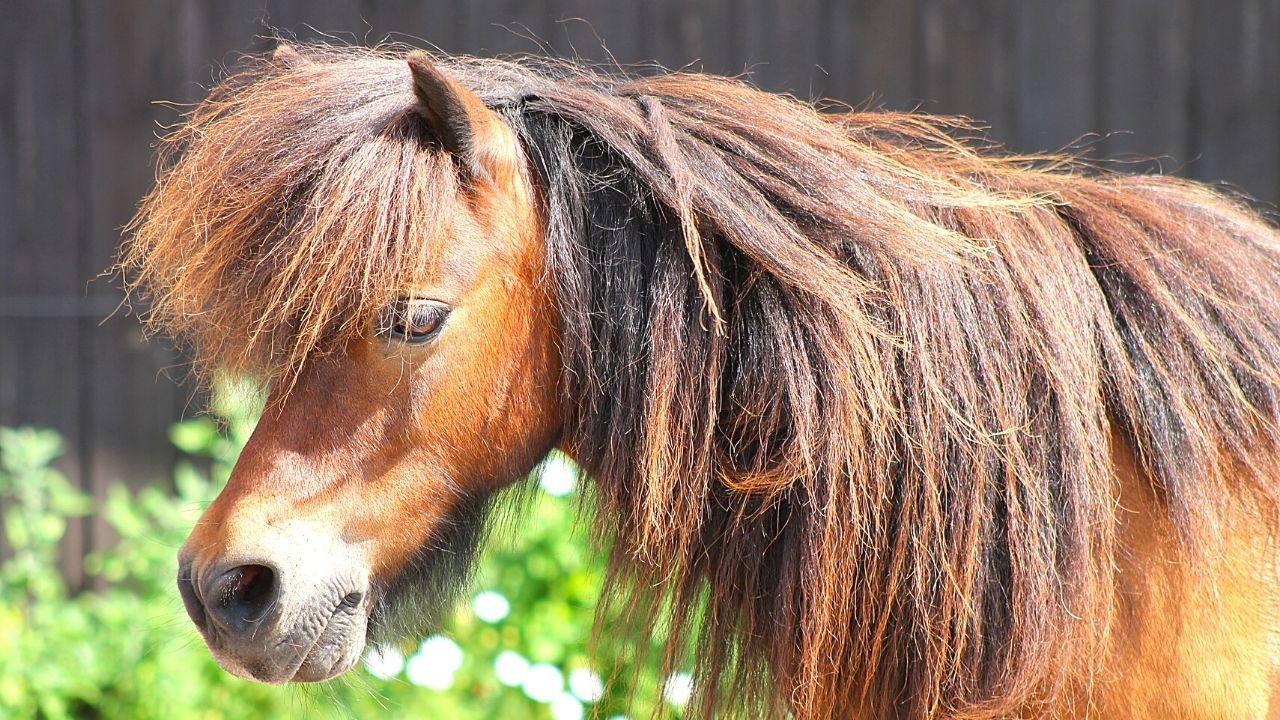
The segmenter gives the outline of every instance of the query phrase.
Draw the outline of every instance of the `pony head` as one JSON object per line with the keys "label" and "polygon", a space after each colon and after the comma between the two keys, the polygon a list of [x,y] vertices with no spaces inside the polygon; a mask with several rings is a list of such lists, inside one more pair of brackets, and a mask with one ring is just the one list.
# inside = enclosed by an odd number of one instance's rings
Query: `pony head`
{"label": "pony head", "polygon": [[464,573],[480,513],[492,492],[527,474],[559,437],[556,319],[545,288],[541,228],[525,159],[511,130],[473,94],[444,75],[423,52],[395,61],[373,56],[318,62],[285,48],[255,68],[252,84],[214,94],[170,142],[182,146],[182,158],[165,174],[144,208],[132,251],[157,293],[152,312],[193,342],[195,354],[233,372],[257,373],[272,384],[270,399],[225,488],[200,519],[180,553],[179,586],[188,611],[222,665],[236,674],[270,682],[322,680],[347,670],[360,656],[372,616],[422,579],[438,594]]}

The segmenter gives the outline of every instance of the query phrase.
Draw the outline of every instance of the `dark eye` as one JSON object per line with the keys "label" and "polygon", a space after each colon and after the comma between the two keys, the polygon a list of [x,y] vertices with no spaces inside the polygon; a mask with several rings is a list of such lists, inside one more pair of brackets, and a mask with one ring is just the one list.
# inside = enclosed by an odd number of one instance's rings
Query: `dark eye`
{"label": "dark eye", "polygon": [[437,301],[421,299],[403,298],[389,305],[380,324],[381,332],[392,340],[414,344],[427,341],[436,336],[442,327],[450,311],[450,306]]}

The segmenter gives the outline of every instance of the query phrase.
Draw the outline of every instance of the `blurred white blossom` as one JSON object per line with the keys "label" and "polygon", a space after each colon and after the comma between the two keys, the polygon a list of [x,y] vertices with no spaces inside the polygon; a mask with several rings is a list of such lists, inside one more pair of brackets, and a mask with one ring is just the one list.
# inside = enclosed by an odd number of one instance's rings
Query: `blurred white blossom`
{"label": "blurred white blossom", "polygon": [[693,690],[692,676],[686,672],[675,672],[670,675],[663,685],[662,693],[667,702],[678,708],[684,707],[691,698]]}
{"label": "blurred white blossom", "polygon": [[485,622],[496,623],[502,620],[510,613],[511,605],[508,599],[500,593],[495,591],[484,591],[477,594],[472,604],[476,617]]}
{"label": "blurred white blossom", "polygon": [[540,477],[540,484],[543,490],[549,494],[558,497],[571,493],[576,485],[577,470],[570,460],[558,454],[552,454],[543,464]]}
{"label": "blurred white blossom", "polygon": [[513,687],[522,685],[529,671],[530,663],[521,655],[514,651],[507,650],[500,653],[495,660],[494,668],[497,678],[502,684]]}
{"label": "blurred white blossom", "polygon": [[573,695],[568,692],[562,692],[551,701],[549,711],[554,720],[582,720],[585,714],[583,704]]}
{"label": "blurred white blossom", "polygon": [[415,654],[407,660],[406,676],[413,684],[437,690],[446,690],[452,686],[454,675],[461,665],[464,657],[462,648],[450,638],[440,635],[433,635],[424,640]]}
{"label": "blurred white blossom", "polygon": [[365,660],[366,667],[371,674],[381,679],[387,679],[397,675],[405,668],[405,658],[402,652],[395,646],[373,646],[366,655]]}
{"label": "blurred white blossom", "polygon": [[604,695],[604,684],[599,675],[587,668],[578,668],[571,671],[568,676],[568,684],[571,691],[576,697],[585,702],[592,703],[598,702]]}
{"label": "blurred white blossom", "polygon": [[541,663],[530,667],[522,685],[523,691],[529,698],[541,703],[549,703],[561,693],[564,688],[563,675],[559,669],[549,664]]}

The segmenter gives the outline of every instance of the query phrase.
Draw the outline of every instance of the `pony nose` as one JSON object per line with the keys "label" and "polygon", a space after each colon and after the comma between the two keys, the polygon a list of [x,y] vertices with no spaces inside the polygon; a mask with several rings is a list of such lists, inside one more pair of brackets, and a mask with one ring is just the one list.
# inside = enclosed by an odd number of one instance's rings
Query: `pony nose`
{"label": "pony nose", "polygon": [[213,572],[197,586],[199,591],[198,601],[202,602],[204,614],[208,619],[234,637],[242,637],[251,633],[275,608],[280,589],[277,572],[267,565],[255,564],[246,564],[220,572]]}
{"label": "pony nose", "polygon": [[192,562],[181,558],[177,578],[177,583],[181,598],[188,614],[194,623],[202,632],[207,630],[207,616],[194,581],[194,572]]}

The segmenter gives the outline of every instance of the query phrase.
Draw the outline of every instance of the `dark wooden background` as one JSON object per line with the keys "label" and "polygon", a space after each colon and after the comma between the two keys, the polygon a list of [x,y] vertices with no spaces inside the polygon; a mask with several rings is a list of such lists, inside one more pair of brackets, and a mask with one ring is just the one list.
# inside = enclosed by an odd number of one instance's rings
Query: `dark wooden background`
{"label": "dark wooden background", "polygon": [[[195,412],[178,358],[161,342],[145,342],[133,317],[108,317],[121,299],[114,281],[93,278],[110,265],[123,226],[153,179],[151,145],[160,124],[174,122],[178,112],[158,101],[192,102],[238,54],[270,49],[272,33],[311,39],[327,35],[342,41],[370,43],[388,38],[468,53],[548,52],[729,74],[748,72],[764,88],[865,104],[969,115],[989,123],[994,137],[1019,150],[1057,149],[1082,139],[1093,141],[1095,154],[1157,159],[1167,171],[1236,185],[1268,204],[1280,198],[1280,0],[611,0],[359,0],[0,0],[0,425],[35,424],[56,427],[68,443],[61,466],[83,487],[100,497],[110,483],[140,484],[167,480],[174,457],[164,431],[185,412]],[[104,525],[91,520],[74,528],[65,547],[71,577],[83,552],[108,541]]]}

